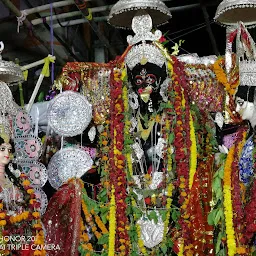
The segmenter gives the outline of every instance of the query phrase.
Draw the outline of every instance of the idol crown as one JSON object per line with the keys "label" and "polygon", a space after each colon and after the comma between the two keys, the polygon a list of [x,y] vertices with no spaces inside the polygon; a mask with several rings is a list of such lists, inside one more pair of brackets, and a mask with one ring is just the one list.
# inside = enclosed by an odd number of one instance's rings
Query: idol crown
{"label": "idol crown", "polygon": [[133,47],[128,53],[125,60],[127,65],[130,68],[128,69],[132,69],[138,64],[144,65],[148,62],[155,64],[160,67],[162,67],[165,62],[165,58],[161,51],[157,46],[150,44],[142,43],[142,44],[134,46]]}
{"label": "idol crown", "polygon": [[256,61],[252,60],[241,60],[239,64],[239,73],[240,85],[255,86],[256,86]]}
{"label": "idol crown", "polygon": [[[152,43],[157,41],[161,38],[162,34],[161,30],[157,30],[152,34],[152,20],[149,14],[145,14],[144,12],[138,12],[138,14],[133,18],[132,23],[132,28],[135,34],[134,36],[128,36],[127,39],[128,44],[133,46],[126,56],[126,63],[129,68],[132,69],[138,64],[144,65],[148,62],[155,64],[158,66],[162,67],[165,62],[165,58],[159,47],[153,44]],[[149,40],[151,43],[147,43]]]}

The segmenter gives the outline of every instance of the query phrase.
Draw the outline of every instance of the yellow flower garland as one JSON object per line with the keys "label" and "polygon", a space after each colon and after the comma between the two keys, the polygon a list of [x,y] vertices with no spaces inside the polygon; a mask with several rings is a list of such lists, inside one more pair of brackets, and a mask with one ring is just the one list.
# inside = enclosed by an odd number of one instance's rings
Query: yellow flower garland
{"label": "yellow flower garland", "polygon": [[111,196],[110,205],[109,222],[109,247],[108,256],[114,256],[115,254],[115,242],[116,224],[116,212],[115,195],[115,189],[113,185],[112,186]]}
{"label": "yellow flower garland", "polygon": [[172,183],[170,181],[170,185],[169,183],[167,191],[167,196],[166,211],[167,209],[166,219],[164,223],[164,236],[166,236],[167,235],[169,222],[170,217],[170,213],[172,201],[172,194],[174,187]]}
{"label": "yellow flower garland", "polygon": [[224,177],[223,181],[224,185],[223,184],[224,200],[224,210],[226,226],[227,241],[228,253],[229,256],[232,256],[236,254],[236,244],[234,227],[233,222],[233,210],[232,206],[231,189],[231,172],[232,172],[231,168],[233,160],[234,152],[235,147],[233,146],[229,151],[226,161],[224,169]]}
{"label": "yellow flower garland", "polygon": [[138,236],[138,246],[140,250],[141,254],[142,252],[142,255],[146,256],[144,255],[148,255],[147,252],[146,247],[145,249],[144,243],[141,237],[141,232],[140,225],[138,224],[136,224],[136,228]]}
{"label": "yellow flower garland", "polygon": [[182,239],[179,250],[178,255],[179,256],[183,256],[184,250],[184,240]]}
{"label": "yellow flower garland", "polygon": [[195,133],[194,125],[193,120],[191,113],[190,114],[190,122],[189,120],[190,126],[190,132],[191,148],[190,165],[189,183],[189,188],[190,190],[193,184],[194,176],[196,171],[197,165],[197,149]]}

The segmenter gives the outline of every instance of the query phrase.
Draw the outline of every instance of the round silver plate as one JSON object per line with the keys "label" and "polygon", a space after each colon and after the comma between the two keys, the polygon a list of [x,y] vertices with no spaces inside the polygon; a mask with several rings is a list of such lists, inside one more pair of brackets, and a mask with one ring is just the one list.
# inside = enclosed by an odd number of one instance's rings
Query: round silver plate
{"label": "round silver plate", "polygon": [[62,136],[70,137],[75,136],[82,133],[86,129],[90,122],[92,118],[92,107],[91,105],[84,96],[78,93],[71,91],[65,91],[54,98],[49,106],[48,111],[48,122],[51,128],[58,134]]}
{"label": "round silver plate", "polygon": [[52,187],[57,190],[60,186],[71,178],[75,177],[79,178],[83,175],[89,170],[90,170],[93,164],[93,161],[88,153],[83,150],[78,148],[69,147],[60,150],[54,154],[50,161],[48,165],[48,179]]}

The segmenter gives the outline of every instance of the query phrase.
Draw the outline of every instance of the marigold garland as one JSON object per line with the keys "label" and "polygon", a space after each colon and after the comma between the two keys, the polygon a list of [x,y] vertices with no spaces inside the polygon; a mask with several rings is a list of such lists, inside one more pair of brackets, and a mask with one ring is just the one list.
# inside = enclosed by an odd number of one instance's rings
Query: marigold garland
{"label": "marigold garland", "polygon": [[147,251],[144,245],[144,243],[141,237],[141,229],[139,224],[136,224],[136,228],[138,237],[138,246],[142,255],[146,255],[144,256],[148,255]]}
{"label": "marigold garland", "polygon": [[88,210],[87,205],[86,205],[84,200],[83,199],[81,200],[82,204],[82,209],[85,216],[85,219],[86,221],[90,226],[93,233],[98,240],[101,238],[102,234],[97,231],[97,228],[93,221],[93,218],[91,214]]}
{"label": "marigold garland", "polygon": [[234,151],[235,147],[233,145],[229,151],[227,157],[224,169],[223,189],[224,195],[224,210],[226,226],[227,239],[228,255],[232,256],[236,254],[236,244],[234,227],[233,220],[233,210],[232,206],[231,187],[231,175],[232,169],[231,169],[234,156]]}
{"label": "marigold garland", "polygon": [[223,84],[226,90],[229,94],[233,96],[236,92],[237,88],[239,84],[239,80],[237,76],[235,80],[235,81],[231,83],[228,82],[227,76],[223,68],[225,64],[225,62],[224,58],[218,58],[215,62],[213,66],[214,72],[218,81],[222,84]]}

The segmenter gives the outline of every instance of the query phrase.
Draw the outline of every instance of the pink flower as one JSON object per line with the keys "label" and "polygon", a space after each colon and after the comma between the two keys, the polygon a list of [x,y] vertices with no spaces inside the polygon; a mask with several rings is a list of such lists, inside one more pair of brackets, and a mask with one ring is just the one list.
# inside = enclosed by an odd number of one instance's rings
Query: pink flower
{"label": "pink flower", "polygon": [[39,156],[39,151],[40,147],[37,141],[32,139],[27,141],[26,140],[25,148],[26,152],[30,158],[38,158]]}
{"label": "pink flower", "polygon": [[142,94],[144,90],[142,89],[144,88],[139,88],[138,91],[139,94]]}
{"label": "pink flower", "polygon": [[167,41],[165,37],[163,36],[161,36],[161,38],[159,40],[160,43],[162,43],[166,41]]}
{"label": "pink flower", "polygon": [[19,128],[24,131],[26,131],[30,130],[30,120],[27,114],[23,112],[19,112],[16,118],[16,122],[18,127]]}

